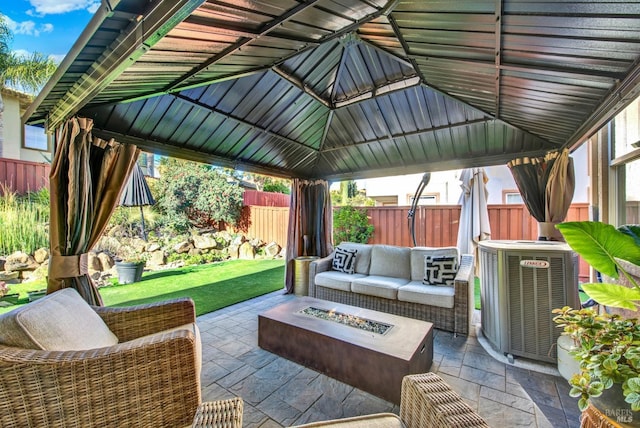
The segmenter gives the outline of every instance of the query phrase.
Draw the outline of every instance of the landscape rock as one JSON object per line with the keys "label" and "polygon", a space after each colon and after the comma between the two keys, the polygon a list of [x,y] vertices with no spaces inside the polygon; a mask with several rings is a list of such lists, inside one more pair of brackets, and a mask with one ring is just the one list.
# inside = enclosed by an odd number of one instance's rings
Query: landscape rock
{"label": "landscape rock", "polygon": [[204,252],[200,249],[196,248],[192,248],[188,251],[188,255],[191,256],[200,255]]}
{"label": "landscape rock", "polygon": [[231,245],[235,245],[239,247],[240,246],[246,241],[246,237],[243,235],[241,234],[233,238]]}
{"label": "landscape rock", "polygon": [[111,269],[114,265],[114,261],[112,257],[108,254],[104,252],[100,252],[97,256],[100,261],[101,265],[101,271],[107,271]]}
{"label": "landscape rock", "polygon": [[238,259],[239,257],[239,246],[231,244],[228,248],[229,256],[232,259]]}
{"label": "landscape rock", "polygon": [[17,264],[27,264],[29,261],[29,255],[21,251],[17,251],[6,257],[6,263]]}
{"label": "landscape rock", "polygon": [[195,248],[200,249],[218,249],[218,243],[215,238],[215,237],[209,234],[204,235],[196,235],[192,237]]}
{"label": "landscape rock", "polygon": [[150,243],[149,243],[146,248],[146,251],[151,253],[157,251],[161,249],[161,247],[158,243],[154,242]]}
{"label": "landscape rock", "polygon": [[166,264],[166,256],[163,250],[158,250],[153,252],[152,251],[150,259],[148,260],[148,264],[152,266],[162,266]]}
{"label": "landscape rock", "polygon": [[216,233],[216,238],[223,240],[226,247],[232,241],[233,237],[230,232],[226,231],[220,231]]}
{"label": "landscape rock", "polygon": [[275,257],[280,253],[281,249],[281,248],[276,242],[272,242],[268,244],[267,244],[264,249],[265,255],[268,257]]}
{"label": "landscape rock", "polygon": [[0,271],[3,271],[4,270],[4,266],[6,261],[6,258],[4,257],[0,257]]}
{"label": "landscape rock", "polygon": [[0,272],[0,281],[10,283],[10,281],[15,280],[19,278],[19,272],[15,271],[7,272],[9,271],[3,271],[5,272]]}
{"label": "landscape rock", "polygon": [[186,241],[182,241],[174,246],[174,251],[181,254],[184,253],[188,253],[191,248],[193,248],[192,244],[190,242]]}
{"label": "landscape rock", "polygon": [[33,256],[36,262],[40,264],[42,263],[49,258],[49,251],[47,248],[41,247],[43,248],[40,248],[35,251]]}
{"label": "landscape rock", "polygon": [[239,248],[239,258],[245,260],[249,259],[250,260],[255,259],[255,247],[248,242],[244,242]]}

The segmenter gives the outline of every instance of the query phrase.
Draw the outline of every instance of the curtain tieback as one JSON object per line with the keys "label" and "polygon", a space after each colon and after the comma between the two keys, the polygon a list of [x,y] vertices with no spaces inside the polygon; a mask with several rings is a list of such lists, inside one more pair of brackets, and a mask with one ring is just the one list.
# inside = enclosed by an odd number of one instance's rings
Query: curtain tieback
{"label": "curtain tieback", "polygon": [[56,279],[77,277],[88,274],[88,253],[84,253],[79,255],[64,256],[58,255],[51,255],[49,271],[49,277]]}

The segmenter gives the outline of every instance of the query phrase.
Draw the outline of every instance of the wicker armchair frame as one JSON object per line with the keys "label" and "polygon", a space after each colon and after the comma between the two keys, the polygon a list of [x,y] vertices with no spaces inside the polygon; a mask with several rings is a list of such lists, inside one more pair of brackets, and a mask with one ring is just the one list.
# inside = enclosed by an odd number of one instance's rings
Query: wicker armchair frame
{"label": "wicker armchair frame", "polygon": [[121,342],[111,347],[82,351],[44,351],[0,346],[0,427],[108,427],[112,426],[163,427],[189,426],[201,401],[200,381],[197,375],[196,338],[190,330],[163,331],[195,321],[195,308],[192,299],[178,299],[164,302],[124,308],[94,308]]}
{"label": "wicker armchair frame", "polygon": [[311,262],[309,269],[309,296],[340,303],[393,314],[426,321],[433,323],[435,328],[465,335],[469,333],[470,324],[474,308],[474,256],[469,254],[462,255],[459,269],[454,283],[455,291],[453,308],[446,308],[410,302],[395,300],[318,286],[315,283],[315,275],[320,272],[331,270],[333,254],[327,257]]}

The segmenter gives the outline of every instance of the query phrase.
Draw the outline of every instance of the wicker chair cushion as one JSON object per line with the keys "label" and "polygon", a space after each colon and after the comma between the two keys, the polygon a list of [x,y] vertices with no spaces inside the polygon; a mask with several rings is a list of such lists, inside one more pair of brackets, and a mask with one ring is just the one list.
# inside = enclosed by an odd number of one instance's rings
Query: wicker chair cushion
{"label": "wicker chair cushion", "polygon": [[381,413],[379,414],[375,414],[327,421],[308,423],[310,424],[299,425],[293,428],[318,428],[322,427],[343,428],[404,428],[405,426],[401,420],[397,415],[390,413]]}
{"label": "wicker chair cushion", "polygon": [[9,346],[28,349],[53,350],[63,351],[74,350],[86,350],[112,346],[118,343],[118,339],[109,329],[100,317],[74,289],[66,288],[0,316],[0,343]]}

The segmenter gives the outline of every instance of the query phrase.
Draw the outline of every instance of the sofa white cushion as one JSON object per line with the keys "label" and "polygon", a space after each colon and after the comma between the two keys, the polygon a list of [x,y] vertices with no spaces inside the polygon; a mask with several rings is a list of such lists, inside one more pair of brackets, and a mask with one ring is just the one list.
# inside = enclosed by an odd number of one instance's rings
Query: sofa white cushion
{"label": "sofa white cushion", "polygon": [[455,288],[447,286],[425,285],[420,281],[411,281],[411,282],[399,288],[397,294],[397,300],[447,308],[454,308],[454,302]]}
{"label": "sofa white cushion", "polygon": [[362,294],[390,299],[397,299],[397,290],[403,285],[409,283],[408,279],[391,277],[370,275],[360,279],[356,279],[352,282],[351,287],[352,292]]}
{"label": "sofa white cushion", "polygon": [[339,248],[354,250],[357,250],[354,273],[361,274],[367,275],[369,274],[371,258],[372,245],[368,244],[364,244],[348,242],[343,242],[338,245]]}
{"label": "sofa white cushion", "polygon": [[348,274],[336,271],[325,271],[315,275],[315,285],[349,292],[351,291],[351,284],[353,280],[366,277],[366,275],[360,274]]}
{"label": "sofa white cushion", "polygon": [[118,339],[109,329],[102,319],[73,288],[65,288],[0,316],[0,343],[10,346],[28,349],[53,350],[63,351],[74,350],[86,350],[112,346],[118,343]]}
{"label": "sofa white cushion", "polygon": [[457,247],[415,247],[411,249],[411,281],[422,281],[425,276],[425,256],[453,256],[457,257],[458,261],[461,259]]}
{"label": "sofa white cushion", "polygon": [[407,247],[401,247],[386,245],[374,245],[371,254],[371,266],[369,272],[370,275],[391,277],[396,278],[403,278],[409,281],[411,273],[411,249]]}

